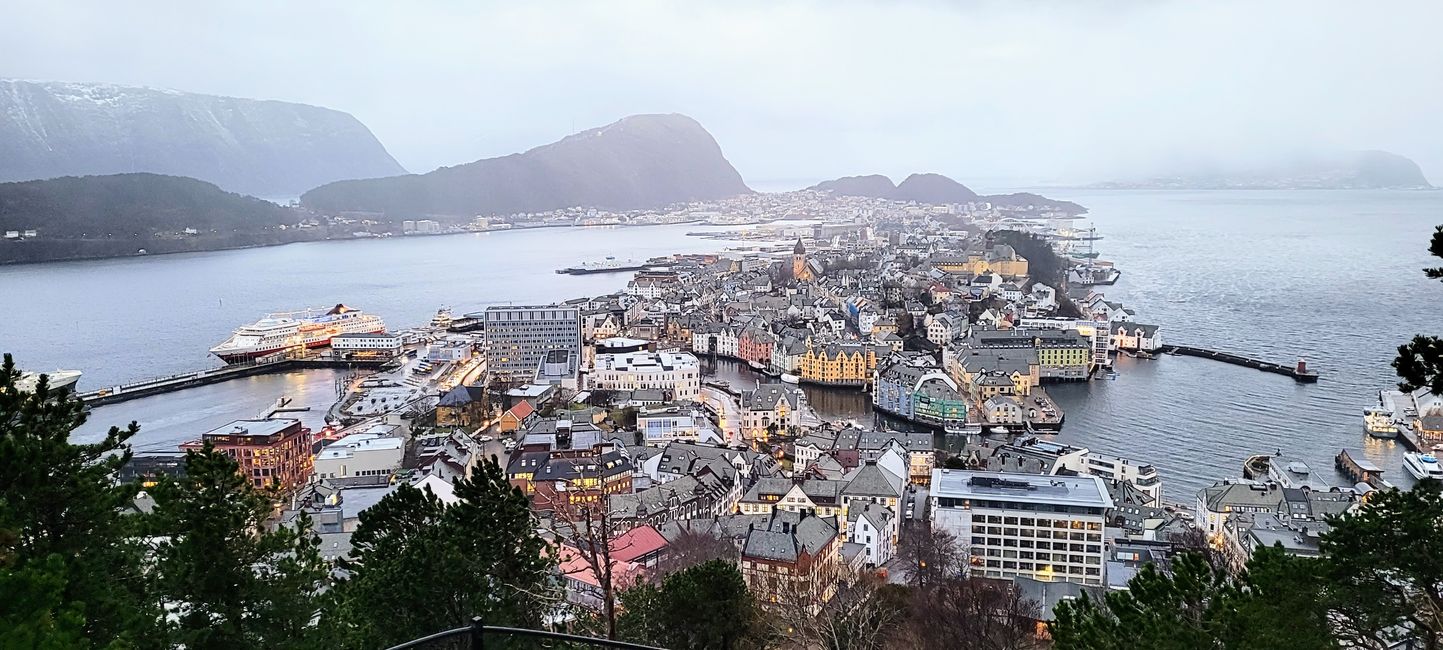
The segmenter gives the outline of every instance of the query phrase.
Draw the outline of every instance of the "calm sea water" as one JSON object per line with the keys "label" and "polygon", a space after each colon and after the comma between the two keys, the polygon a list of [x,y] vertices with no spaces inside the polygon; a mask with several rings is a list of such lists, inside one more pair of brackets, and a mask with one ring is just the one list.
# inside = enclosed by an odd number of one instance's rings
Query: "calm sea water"
{"label": "calm sea water", "polygon": [[[1120,360],[1118,379],[1050,388],[1068,414],[1061,440],[1154,463],[1163,471],[1169,499],[1190,500],[1198,489],[1222,477],[1236,476],[1246,455],[1282,450],[1327,473],[1340,447],[1363,447],[1395,482],[1408,483],[1398,465],[1401,448],[1365,438],[1359,413],[1377,390],[1395,384],[1389,362],[1397,345],[1417,333],[1443,331],[1443,287],[1422,277],[1428,235],[1443,218],[1443,192],[1183,192],[1047,190],[1090,207],[1089,219],[1105,237],[1097,249],[1125,271],[1121,281],[1104,292],[1138,310],[1139,321],[1163,325],[1166,341],[1203,345],[1290,363],[1301,357],[1323,373],[1318,385],[1300,386],[1287,378],[1200,359]],[[699,225],[629,229],[553,229],[444,237],[314,243],[262,249],[0,268],[0,291],[7,313],[0,315],[0,347],[31,369],[76,368],[86,371],[83,387],[94,387],[212,365],[206,350],[236,327],[270,311],[345,302],[382,315],[395,328],[423,323],[443,304],[464,311],[504,302],[540,302],[619,290],[629,275],[561,276],[553,269],[608,255],[640,258],[679,252],[715,251],[729,244],[684,236]],[[97,437],[106,425],[137,419],[145,429],[137,443],[144,448],[166,448],[236,417],[252,416],[283,394],[324,408],[334,394],[334,372],[260,377],[96,409],[79,437]],[[825,415],[865,417],[866,396],[813,391],[812,401]]]}

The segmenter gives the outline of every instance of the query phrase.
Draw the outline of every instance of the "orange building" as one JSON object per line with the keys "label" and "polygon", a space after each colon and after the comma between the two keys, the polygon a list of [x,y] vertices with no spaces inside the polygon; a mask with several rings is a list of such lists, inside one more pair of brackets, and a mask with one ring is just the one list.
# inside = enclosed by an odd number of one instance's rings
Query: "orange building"
{"label": "orange building", "polygon": [[313,466],[310,431],[302,426],[299,420],[288,418],[275,418],[262,420],[238,420],[203,434],[201,438],[181,445],[182,450],[201,450],[207,441],[217,450],[234,458],[239,464],[241,473],[260,489],[276,485],[283,491],[295,489],[310,479]]}

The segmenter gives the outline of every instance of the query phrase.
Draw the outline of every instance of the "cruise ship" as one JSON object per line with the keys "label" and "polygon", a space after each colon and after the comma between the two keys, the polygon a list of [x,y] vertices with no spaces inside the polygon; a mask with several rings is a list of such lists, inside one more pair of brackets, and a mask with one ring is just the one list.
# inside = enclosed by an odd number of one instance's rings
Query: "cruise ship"
{"label": "cruise ship", "polygon": [[270,314],[255,323],[239,328],[224,342],[210,349],[210,352],[228,363],[238,363],[286,350],[321,347],[328,346],[332,337],[340,334],[357,333],[379,333],[385,331],[384,323],[379,317],[339,304],[329,310],[309,310]]}

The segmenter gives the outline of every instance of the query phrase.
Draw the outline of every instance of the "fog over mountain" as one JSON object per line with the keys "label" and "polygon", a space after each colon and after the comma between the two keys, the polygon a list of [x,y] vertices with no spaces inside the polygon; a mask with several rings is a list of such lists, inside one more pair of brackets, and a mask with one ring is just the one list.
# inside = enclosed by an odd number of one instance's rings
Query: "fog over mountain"
{"label": "fog over mountain", "polygon": [[232,191],[273,198],[289,198],[319,184],[339,179],[392,175],[405,172],[362,123],[344,112],[302,104],[194,94],[169,90],[90,83],[42,83],[0,79],[0,181],[20,181],[68,176],[144,172],[194,177]]}
{"label": "fog over mountain", "polygon": [[435,170],[427,174],[331,183],[303,194],[302,203],[307,207],[329,212],[358,211],[383,213],[390,217],[435,215],[466,216],[542,211],[578,206],[618,209],[658,208],[678,202],[724,198],[750,192],[737,171],[728,163],[716,141],[701,125],[687,116],[673,115],[634,115],[602,127],[587,130],[524,152]]}
{"label": "fog over mountain", "polygon": [[681,112],[706,125],[753,187],[774,187],[774,179],[798,179],[793,188],[867,169],[899,179],[920,168],[943,173],[983,190],[1035,181],[1086,183],[1177,173],[1197,160],[1239,168],[1300,153],[1382,150],[1409,157],[1438,183],[1443,173],[1443,84],[1437,84],[1443,3],[1419,0],[1385,3],[1225,0],[1134,2],[842,2],[666,3],[644,0],[597,3],[380,3],[170,3],[144,0],[124,3],[11,3],[0,45],[0,77],[97,81],[277,100],[341,109],[365,123],[406,168],[419,172],[515,152],[624,115]]}

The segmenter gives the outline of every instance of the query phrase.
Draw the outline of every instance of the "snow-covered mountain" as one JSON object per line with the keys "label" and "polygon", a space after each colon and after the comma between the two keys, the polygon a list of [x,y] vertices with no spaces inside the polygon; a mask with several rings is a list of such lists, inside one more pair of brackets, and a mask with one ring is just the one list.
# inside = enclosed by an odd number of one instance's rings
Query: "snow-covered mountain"
{"label": "snow-covered mountain", "polygon": [[167,90],[100,84],[0,80],[0,181],[41,179],[61,176],[148,172],[198,178],[232,191],[270,198],[294,198],[309,189],[336,180],[390,176],[406,173],[363,123],[343,112],[301,104],[193,94]]}

